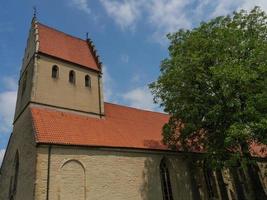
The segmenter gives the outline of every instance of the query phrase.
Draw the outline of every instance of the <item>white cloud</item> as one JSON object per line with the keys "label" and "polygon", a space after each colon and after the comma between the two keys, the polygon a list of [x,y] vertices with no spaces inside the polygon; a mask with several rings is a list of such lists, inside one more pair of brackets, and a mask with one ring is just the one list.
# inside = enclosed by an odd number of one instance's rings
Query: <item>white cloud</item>
{"label": "white cloud", "polygon": [[0,131],[6,133],[11,131],[12,123],[14,115],[15,106],[16,102],[17,92],[15,91],[8,91],[0,93],[0,125],[1,123]]}
{"label": "white cloud", "polygon": [[162,44],[166,44],[166,34],[182,28],[191,28],[202,21],[221,15],[231,14],[234,10],[245,9],[250,9],[257,5],[261,7],[263,10],[267,11],[267,0],[192,0],[112,0],[114,1],[106,0],[100,0],[108,15],[124,30],[127,28],[132,29],[137,26],[138,22],[142,22],[149,25],[153,29],[152,39]]}
{"label": "white cloud", "polygon": [[122,29],[129,28],[132,30],[134,30],[136,21],[137,21],[140,16],[140,0],[116,1],[104,0],[100,0],[107,13],[110,17],[114,19],[115,23],[119,25]]}
{"label": "white cloud", "polygon": [[5,153],[6,150],[4,149],[0,149],[0,166],[1,166]]}
{"label": "white cloud", "polygon": [[[128,105],[129,106],[142,109],[157,111],[161,111],[161,110],[158,105],[154,104],[153,101],[153,97],[151,93],[147,87],[138,87],[131,90],[130,91],[123,94],[115,89],[114,90],[115,81],[110,75],[106,66],[104,66],[103,69],[103,76],[104,96],[104,100],[110,102]],[[135,81],[139,81],[140,77],[139,75],[135,75],[137,76],[133,76],[133,80],[130,81]]]}
{"label": "white cloud", "polygon": [[140,88],[136,88],[122,95],[122,98],[126,101],[126,105],[127,104],[130,106],[142,109],[151,110],[159,110],[158,105],[154,104],[153,101],[153,97],[151,93],[147,87],[138,87]]}
{"label": "white cloud", "polygon": [[85,12],[85,13],[89,14],[91,13],[91,9],[89,7],[87,0],[71,0],[70,2],[70,6],[72,6],[80,10]]}
{"label": "white cloud", "polygon": [[4,77],[3,76],[2,81],[4,85],[5,89],[15,91],[17,90],[17,84],[16,80],[12,77]]}
{"label": "white cloud", "polygon": [[152,3],[148,6],[147,10],[148,14],[148,19],[150,23],[155,29],[153,36],[156,41],[160,41],[160,42],[165,40],[165,35],[170,32],[174,32],[180,28],[190,28],[192,25],[190,19],[185,11],[188,8],[186,8],[190,3],[190,1],[178,0],[159,0],[157,1],[152,1]]}
{"label": "white cloud", "polygon": [[191,28],[191,23],[189,19],[186,15],[185,8],[192,1],[176,0],[156,0],[158,1],[150,0],[130,0],[118,1],[100,0],[107,13],[123,30],[127,28],[134,29],[139,19],[140,20],[144,21],[152,26],[155,30],[153,38],[160,41],[165,37],[166,33],[174,31],[180,28]]}
{"label": "white cloud", "polygon": [[[234,0],[236,1],[228,0],[217,0],[215,6],[213,10],[211,10],[211,13],[208,13],[209,17],[209,18],[213,18],[218,16],[230,14],[235,10],[237,9],[239,5],[241,5],[242,1],[241,3],[242,0]],[[209,0],[207,6],[209,6],[210,5],[212,0]],[[203,12],[208,8],[206,7],[205,6]]]}
{"label": "white cloud", "polygon": [[103,66],[103,88],[104,92],[103,93],[105,102],[106,101],[110,101],[112,100],[113,92],[112,86],[114,82],[113,81],[113,80],[110,75],[106,66]]}
{"label": "white cloud", "polygon": [[260,6],[266,13],[267,9],[267,1],[265,0],[238,0],[242,2],[241,6],[239,8],[248,10],[251,9],[256,6]]}
{"label": "white cloud", "polygon": [[[196,10],[198,14],[202,13],[200,14],[202,15],[197,15],[202,17],[206,15],[209,18],[217,17],[218,16],[230,14],[235,10],[245,9],[246,10],[250,10],[256,6],[260,6],[263,10],[267,11],[267,1],[265,0],[234,0],[236,1],[230,0],[199,0],[198,2]],[[209,8],[213,7],[212,8],[212,9]]]}
{"label": "white cloud", "polygon": [[5,91],[1,92],[0,95],[0,124],[1,124],[0,128],[0,132],[5,133],[10,133],[11,131],[12,123],[14,115],[16,101],[17,95],[17,86],[16,81],[14,78],[8,77],[3,77],[2,80]]}

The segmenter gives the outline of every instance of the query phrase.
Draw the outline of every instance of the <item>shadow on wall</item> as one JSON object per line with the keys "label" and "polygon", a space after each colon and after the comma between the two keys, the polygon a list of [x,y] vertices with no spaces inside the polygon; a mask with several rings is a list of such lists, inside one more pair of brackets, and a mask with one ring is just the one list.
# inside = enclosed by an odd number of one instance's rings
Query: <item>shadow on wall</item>
{"label": "shadow on wall", "polygon": [[156,154],[149,157],[144,161],[143,182],[140,188],[141,198],[143,200],[163,200],[162,187],[162,183],[160,175],[160,163],[165,156],[167,166],[168,166],[170,176],[171,192],[174,199],[178,198],[186,200],[193,200],[191,199],[197,200],[201,199],[200,194],[198,190],[197,183],[193,174],[195,169],[195,168],[189,165],[192,163],[188,163],[188,158],[184,158],[184,156],[180,156],[164,155]]}
{"label": "shadow on wall", "polygon": [[146,159],[144,163],[143,179],[143,183],[141,187],[140,186],[140,191],[142,199],[143,200],[161,200],[162,198],[161,187],[161,183],[159,175],[159,168],[160,156],[154,157],[153,156],[151,157]]}

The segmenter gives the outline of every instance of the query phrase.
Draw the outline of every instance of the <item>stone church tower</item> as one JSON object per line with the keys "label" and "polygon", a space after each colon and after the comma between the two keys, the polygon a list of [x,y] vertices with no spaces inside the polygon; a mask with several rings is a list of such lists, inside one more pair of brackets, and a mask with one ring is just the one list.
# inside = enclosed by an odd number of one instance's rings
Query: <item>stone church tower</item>
{"label": "stone church tower", "polygon": [[168,200],[219,199],[223,200],[250,199],[252,194],[248,189],[251,179],[257,188],[257,199],[265,199],[267,192],[267,179],[265,174],[267,166],[267,154],[261,152],[259,146],[255,146],[252,153],[257,163],[255,177],[251,178],[241,170],[228,169],[217,171],[206,169],[201,166],[201,152],[194,152],[188,153],[169,150],[162,142],[161,131],[163,124],[167,122],[169,117],[165,114],[137,109],[104,102],[103,97],[101,63],[91,39],[84,40],[69,35],[40,23],[33,17],[20,74],[18,94],[13,129],[0,172],[0,200],[127,200]]}

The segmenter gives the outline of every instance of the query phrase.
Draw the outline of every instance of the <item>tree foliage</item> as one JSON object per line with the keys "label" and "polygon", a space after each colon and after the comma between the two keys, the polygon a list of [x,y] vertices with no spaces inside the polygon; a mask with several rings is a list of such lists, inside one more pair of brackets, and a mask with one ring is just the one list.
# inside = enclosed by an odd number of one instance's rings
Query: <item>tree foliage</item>
{"label": "tree foliage", "polygon": [[249,12],[243,11],[235,12],[231,15],[218,17],[200,25],[200,26],[191,30],[181,30],[168,36],[170,41],[169,52],[169,57],[161,62],[161,73],[157,80],[150,85],[155,101],[161,104],[165,111],[171,115],[170,119],[163,129],[164,142],[173,148],[183,148],[197,151],[203,146],[213,164],[221,165],[237,159],[250,157],[252,143],[265,146],[267,142],[267,16],[260,8],[256,7]]}

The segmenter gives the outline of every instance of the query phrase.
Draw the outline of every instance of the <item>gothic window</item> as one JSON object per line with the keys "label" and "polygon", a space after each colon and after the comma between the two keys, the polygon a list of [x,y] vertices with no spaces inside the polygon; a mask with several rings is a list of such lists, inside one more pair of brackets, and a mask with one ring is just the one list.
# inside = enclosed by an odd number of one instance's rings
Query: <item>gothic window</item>
{"label": "gothic window", "polygon": [[56,79],[57,78],[58,78],[59,69],[57,65],[54,65],[52,68],[52,78]]}
{"label": "gothic window", "polygon": [[[266,199],[266,195],[260,181],[260,177],[259,177],[257,169],[257,165],[253,164],[253,163],[248,165],[244,168],[241,164],[240,161],[237,166],[232,168],[231,170],[231,174],[234,181],[235,189],[239,200],[240,199],[248,199],[250,191],[250,189],[254,190],[254,191],[257,195],[257,199]],[[251,180],[251,189],[249,186]]]}
{"label": "gothic window", "polygon": [[91,88],[91,79],[89,75],[86,75],[85,78],[85,87],[87,87]]}
{"label": "gothic window", "polygon": [[75,84],[75,73],[72,69],[69,73],[69,81],[70,83]]}
{"label": "gothic window", "polygon": [[165,158],[164,160],[163,158],[160,164],[160,168],[161,184],[163,196],[163,200],[173,200],[173,198],[171,186],[169,171],[167,166]]}

